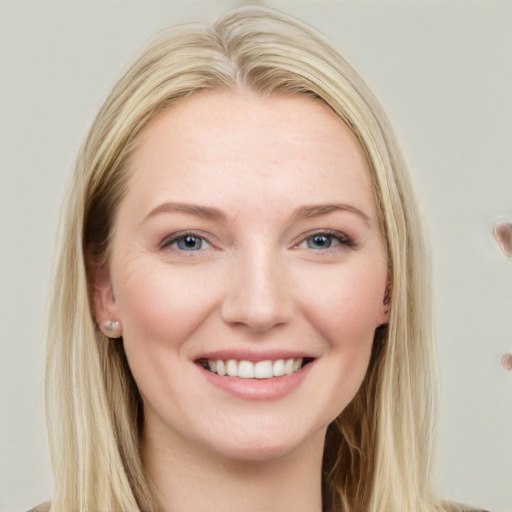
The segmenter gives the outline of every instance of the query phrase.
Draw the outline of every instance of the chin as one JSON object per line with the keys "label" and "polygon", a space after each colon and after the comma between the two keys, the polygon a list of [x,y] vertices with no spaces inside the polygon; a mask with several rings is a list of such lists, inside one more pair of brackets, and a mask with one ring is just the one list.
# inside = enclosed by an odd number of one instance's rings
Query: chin
{"label": "chin", "polygon": [[244,445],[240,444],[236,446],[221,446],[217,447],[218,453],[229,459],[242,462],[262,462],[271,461],[285,457],[289,454],[294,451],[295,446],[291,443],[284,443],[280,444],[274,443],[270,444],[254,442],[256,443],[248,443]]}
{"label": "chin", "polygon": [[302,433],[294,432],[288,424],[287,428],[281,427],[277,429],[267,428],[252,432],[237,432],[219,439],[217,443],[212,443],[216,452],[227,458],[234,460],[250,462],[261,462],[270,461],[289,456],[294,453],[298,453],[313,447],[323,447],[325,437],[326,427],[321,429],[314,433]]}

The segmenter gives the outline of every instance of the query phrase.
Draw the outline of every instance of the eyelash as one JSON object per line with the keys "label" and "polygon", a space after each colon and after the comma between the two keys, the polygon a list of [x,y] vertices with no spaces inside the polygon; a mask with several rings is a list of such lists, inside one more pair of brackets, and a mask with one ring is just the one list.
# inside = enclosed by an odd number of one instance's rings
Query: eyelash
{"label": "eyelash", "polygon": [[[304,243],[316,237],[323,237],[334,240],[343,246],[353,248],[355,245],[352,239],[341,232],[329,230],[314,231],[301,239],[301,241],[294,246],[298,248]],[[210,243],[204,235],[195,231],[186,231],[173,234],[163,239],[159,246],[160,249],[164,249],[170,247],[174,244],[188,237],[195,238],[206,244],[211,245]],[[316,250],[311,247],[307,248],[320,252],[326,252],[336,250],[337,244],[333,247],[321,248]],[[192,250],[188,251],[182,249],[174,248],[180,252],[198,252],[201,250],[201,246],[197,251]]]}
{"label": "eyelash", "polygon": [[[305,242],[314,238],[315,237],[325,237],[337,241],[340,245],[351,248],[355,247],[355,244],[351,238],[341,232],[329,230],[322,230],[313,232],[304,237],[296,247],[298,247]],[[336,250],[336,244],[334,247],[330,247],[323,249],[318,249],[317,252],[327,252],[332,250]]]}
{"label": "eyelash", "polygon": [[[165,249],[180,241],[188,237],[199,239],[203,243],[207,243],[205,244],[211,245],[203,234],[193,231],[187,231],[183,232],[176,233],[167,237],[163,239],[159,246],[160,249]],[[181,250],[176,248],[174,249],[183,252],[188,252],[185,250]],[[198,252],[196,251],[190,250],[189,252]]]}

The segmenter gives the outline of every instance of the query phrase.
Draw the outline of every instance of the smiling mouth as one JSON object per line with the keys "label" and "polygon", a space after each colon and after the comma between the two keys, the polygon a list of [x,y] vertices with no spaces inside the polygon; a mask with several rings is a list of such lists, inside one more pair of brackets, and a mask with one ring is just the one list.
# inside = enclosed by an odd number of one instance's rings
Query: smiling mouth
{"label": "smiling mouth", "polygon": [[197,362],[205,369],[220,376],[235,377],[245,379],[268,379],[292,374],[301,370],[304,366],[313,361],[313,358],[291,358],[287,359],[267,360],[254,362],[243,360],[236,360],[232,359],[226,360],[219,360],[201,359]]}

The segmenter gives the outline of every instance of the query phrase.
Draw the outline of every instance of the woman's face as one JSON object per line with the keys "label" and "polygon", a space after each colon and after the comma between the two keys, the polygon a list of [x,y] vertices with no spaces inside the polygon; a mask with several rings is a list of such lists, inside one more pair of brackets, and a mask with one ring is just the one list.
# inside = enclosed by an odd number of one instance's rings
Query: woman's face
{"label": "woman's face", "polygon": [[311,442],[322,443],[326,427],[352,400],[367,371],[375,329],[388,319],[383,301],[386,285],[386,261],[366,164],[362,150],[346,126],[321,102],[296,95],[264,99],[250,93],[212,92],[199,94],[158,116],[142,133],[129,164],[130,182],[116,219],[108,277],[97,288],[95,300],[97,320],[120,320],[128,362],[144,401],[145,431],[183,446],[193,446],[238,459],[264,459],[282,455]]}

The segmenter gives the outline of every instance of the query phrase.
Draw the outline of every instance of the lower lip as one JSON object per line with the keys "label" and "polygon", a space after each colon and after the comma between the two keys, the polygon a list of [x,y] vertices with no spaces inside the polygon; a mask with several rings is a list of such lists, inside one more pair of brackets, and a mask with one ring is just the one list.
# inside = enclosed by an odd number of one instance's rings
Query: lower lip
{"label": "lower lip", "polygon": [[307,375],[314,364],[314,360],[304,366],[302,369],[290,375],[286,375],[267,379],[247,379],[225,376],[220,376],[198,365],[198,368],[209,383],[232,395],[245,400],[260,401],[269,401],[279,399],[293,392],[300,385]]}

